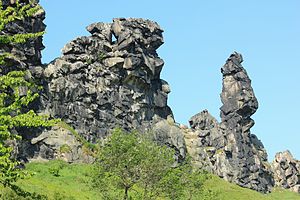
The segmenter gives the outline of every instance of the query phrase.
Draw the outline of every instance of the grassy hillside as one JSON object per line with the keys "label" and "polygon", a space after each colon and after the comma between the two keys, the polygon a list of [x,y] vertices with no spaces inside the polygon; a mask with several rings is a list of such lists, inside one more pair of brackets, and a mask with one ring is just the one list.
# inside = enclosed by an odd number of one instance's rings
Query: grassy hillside
{"label": "grassy hillside", "polygon": [[206,188],[210,188],[214,191],[217,191],[221,200],[300,200],[300,195],[296,193],[281,189],[275,188],[272,193],[268,194],[262,194],[249,189],[243,188],[231,183],[229,183],[220,178],[216,176],[213,176],[211,180],[206,181],[205,186]]}
{"label": "grassy hillside", "polygon": [[[89,185],[90,181],[89,174],[92,166],[83,164],[73,164],[71,165],[66,163],[55,161],[44,163],[31,163],[27,165],[27,170],[36,174],[30,179],[18,181],[18,185],[25,190],[36,193],[46,195],[51,199],[58,200],[98,200],[100,198],[96,190]],[[243,199],[252,200],[300,200],[300,195],[286,190],[275,189],[271,194],[267,194],[265,195],[248,189],[242,188],[236,185],[227,182],[215,176],[214,176],[205,183],[205,188],[218,193],[220,200],[245,200]],[[201,196],[196,199],[201,200]]]}

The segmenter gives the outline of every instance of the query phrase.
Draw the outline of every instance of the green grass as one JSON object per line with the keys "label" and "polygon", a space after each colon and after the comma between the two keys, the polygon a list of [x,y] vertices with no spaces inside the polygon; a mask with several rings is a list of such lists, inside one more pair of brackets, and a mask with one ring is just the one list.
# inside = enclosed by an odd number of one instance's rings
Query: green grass
{"label": "green grass", "polygon": [[[28,179],[18,181],[18,185],[27,191],[36,193],[48,196],[51,200],[56,198],[54,197],[60,195],[65,197],[61,199],[65,199],[96,200],[97,198],[97,193],[90,188],[89,183],[90,179],[87,173],[91,171],[91,166],[86,164],[68,164],[63,162],[57,161],[51,161],[46,163],[31,163],[26,166],[27,170],[31,172],[35,173],[35,175]],[[52,172],[53,169],[59,169],[59,176],[55,176]]]}
{"label": "green grass", "polygon": [[[91,178],[88,176],[92,169],[91,165],[83,164],[69,164],[59,161],[49,161],[51,162],[39,163],[31,163],[26,166],[28,171],[36,173],[33,177],[25,180],[20,180],[17,184],[23,189],[30,192],[35,192],[39,194],[45,195],[54,200],[60,199],[65,200],[101,200],[96,190],[89,185]],[[205,188],[218,193],[220,200],[293,200],[300,200],[300,195],[286,190],[276,189],[270,194],[262,194],[248,189],[242,188],[234,184],[229,183],[213,175],[212,178],[205,182]],[[58,177],[51,172],[58,169]],[[200,196],[198,200],[201,200]]]}
{"label": "green grass", "polygon": [[214,191],[218,192],[220,196],[219,196],[221,200],[300,200],[300,194],[277,188],[276,188],[269,194],[263,194],[249,189],[243,188],[234,184],[226,182],[226,181],[216,176],[213,176],[211,180],[206,181],[205,186],[207,189],[211,189]]}

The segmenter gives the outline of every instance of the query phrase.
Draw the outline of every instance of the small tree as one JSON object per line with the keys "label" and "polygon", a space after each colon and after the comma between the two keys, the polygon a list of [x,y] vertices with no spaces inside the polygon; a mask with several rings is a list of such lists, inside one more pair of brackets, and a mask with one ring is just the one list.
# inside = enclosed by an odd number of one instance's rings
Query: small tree
{"label": "small tree", "polygon": [[93,181],[107,200],[112,194],[113,189],[116,194],[110,198],[115,199],[120,197],[120,193],[115,189],[123,190],[123,199],[126,200],[129,198],[129,192],[135,187],[142,188],[142,190],[136,192],[140,194],[142,199],[149,199],[156,195],[155,190],[157,187],[159,182],[171,168],[174,162],[173,156],[174,154],[173,150],[166,147],[159,146],[150,140],[140,136],[135,133],[124,133],[121,129],[116,129],[103,147],[99,149],[99,154],[95,169],[96,174]]}
{"label": "small tree", "polygon": [[[38,115],[32,110],[28,109],[28,105],[36,99],[39,95],[33,92],[37,87],[32,80],[25,76],[30,72],[22,71],[18,71],[6,70],[10,72],[4,74],[0,70],[0,182],[4,187],[11,186],[17,179],[25,177],[27,174],[26,172],[17,168],[19,163],[13,158],[11,154],[13,149],[7,142],[22,138],[14,131],[18,128],[23,127],[30,127],[51,126],[55,124],[56,120],[48,120],[47,116],[42,116]],[[3,34],[7,25],[18,20],[24,20],[27,16],[28,18],[42,8],[33,3],[25,4],[21,5],[17,0],[14,7],[9,6],[4,8],[0,0],[0,46],[8,45],[11,44],[24,43],[29,39],[38,37],[44,34],[43,32],[18,34],[11,35]],[[0,62],[1,68],[7,67],[7,58],[15,56],[8,53],[0,53]],[[20,92],[25,88],[26,93]]]}

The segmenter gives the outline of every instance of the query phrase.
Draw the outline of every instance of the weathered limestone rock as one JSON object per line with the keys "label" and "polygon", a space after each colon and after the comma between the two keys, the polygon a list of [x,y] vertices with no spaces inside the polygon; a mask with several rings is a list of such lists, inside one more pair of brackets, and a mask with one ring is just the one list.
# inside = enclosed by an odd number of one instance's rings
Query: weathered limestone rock
{"label": "weathered limestone rock", "polygon": [[222,118],[221,126],[225,126],[226,137],[226,147],[228,147],[225,153],[229,162],[228,173],[223,175],[233,174],[233,176],[227,178],[242,186],[254,189],[258,191],[266,192],[270,190],[273,184],[272,175],[267,166],[267,155],[261,142],[259,143],[256,137],[251,135],[250,128],[254,125],[254,121],[250,118],[256,111],[258,107],[258,103],[251,86],[251,81],[241,64],[243,60],[241,55],[235,52],[235,53],[231,55],[223,67],[221,71],[223,75],[223,87],[221,95],[221,99],[223,104],[221,108],[221,120]]}
{"label": "weathered limestone rock", "polygon": [[216,119],[211,116],[206,110],[192,117],[190,121],[191,129],[185,133],[185,140],[187,145],[187,149],[193,158],[195,166],[208,170],[231,182],[234,182],[240,186],[250,188],[262,192],[269,192],[273,185],[273,180],[271,171],[267,161],[267,155],[262,143],[258,140],[256,136],[250,133],[250,128],[254,125],[254,121],[249,117],[254,114],[258,107],[258,103],[251,86],[251,82],[245,70],[241,64],[243,60],[241,55],[235,52],[227,60],[221,71],[223,75],[223,87],[221,97],[223,105],[220,109],[222,122],[218,123]]}
{"label": "weathered limestone rock", "polygon": [[297,160],[293,158],[292,154],[288,151],[283,151],[285,152],[280,152],[275,155],[275,158],[271,165],[274,173],[275,184],[276,186],[291,190],[292,191],[300,193],[300,161]]}
{"label": "weathered limestone rock", "polygon": [[176,150],[175,151],[176,160],[181,161],[183,161],[186,156],[186,147],[183,132],[174,122],[175,121],[167,120],[161,120],[158,122],[153,126],[154,140],[163,145],[165,144],[170,147]]}
{"label": "weathered limestone rock", "polygon": [[[73,127],[82,137],[91,142],[96,142],[100,139],[106,137],[113,128],[120,127],[128,131],[137,129],[141,132],[152,131],[156,140],[161,144],[165,144],[175,149],[177,158],[180,161],[184,159],[186,151],[183,135],[180,129],[175,126],[164,123],[170,119],[174,121],[171,109],[167,106],[167,96],[170,91],[168,83],[160,78],[160,73],[164,64],[163,60],[158,57],[156,50],[163,43],[162,30],[157,23],[148,20],[128,18],[130,19],[119,18],[113,20],[113,23],[94,23],[86,28],[93,35],[78,38],[65,45],[62,51],[63,55],[48,65],[44,71],[44,75],[47,81],[46,90],[43,100],[44,110],[52,116],[60,118]],[[116,37],[116,41],[112,41],[112,35]]]}
{"label": "weathered limestone rock", "polygon": [[[48,81],[46,97],[44,103],[46,110],[54,117],[59,117],[72,126],[84,137],[91,142],[95,142],[100,138],[104,137],[114,128],[119,126],[126,130],[139,129],[143,131],[149,130],[155,122],[173,115],[172,111],[167,105],[167,96],[170,91],[169,87],[166,81],[160,79],[160,73],[164,64],[163,60],[158,57],[156,50],[159,46],[163,44],[162,30],[157,23],[148,20],[128,18],[130,19],[119,18],[113,20],[113,23],[94,23],[86,28],[93,35],[78,38],[72,41],[63,48],[63,55],[48,65],[44,72],[45,77]],[[112,42],[112,34],[117,40]]]}
{"label": "weathered limestone rock", "polygon": [[35,152],[35,154],[31,160],[32,161],[36,160],[51,159],[55,158],[56,159],[61,159],[67,162],[71,162],[90,163],[94,161],[91,151],[80,142],[78,140],[72,133],[72,132],[59,126],[55,126],[48,130],[43,131],[39,136],[31,140],[31,144],[39,148]]}

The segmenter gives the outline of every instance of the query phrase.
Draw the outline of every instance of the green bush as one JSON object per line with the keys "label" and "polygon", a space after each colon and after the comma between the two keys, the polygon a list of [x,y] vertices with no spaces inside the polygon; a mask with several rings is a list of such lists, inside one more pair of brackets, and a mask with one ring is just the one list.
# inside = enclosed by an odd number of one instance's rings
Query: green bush
{"label": "green bush", "polygon": [[63,144],[60,148],[59,152],[62,153],[70,153],[72,150],[70,146],[66,144]]}
{"label": "green bush", "polygon": [[59,177],[60,175],[60,170],[61,170],[68,164],[63,161],[59,160],[55,160],[52,164],[48,170],[50,174],[51,174],[56,177]]}

